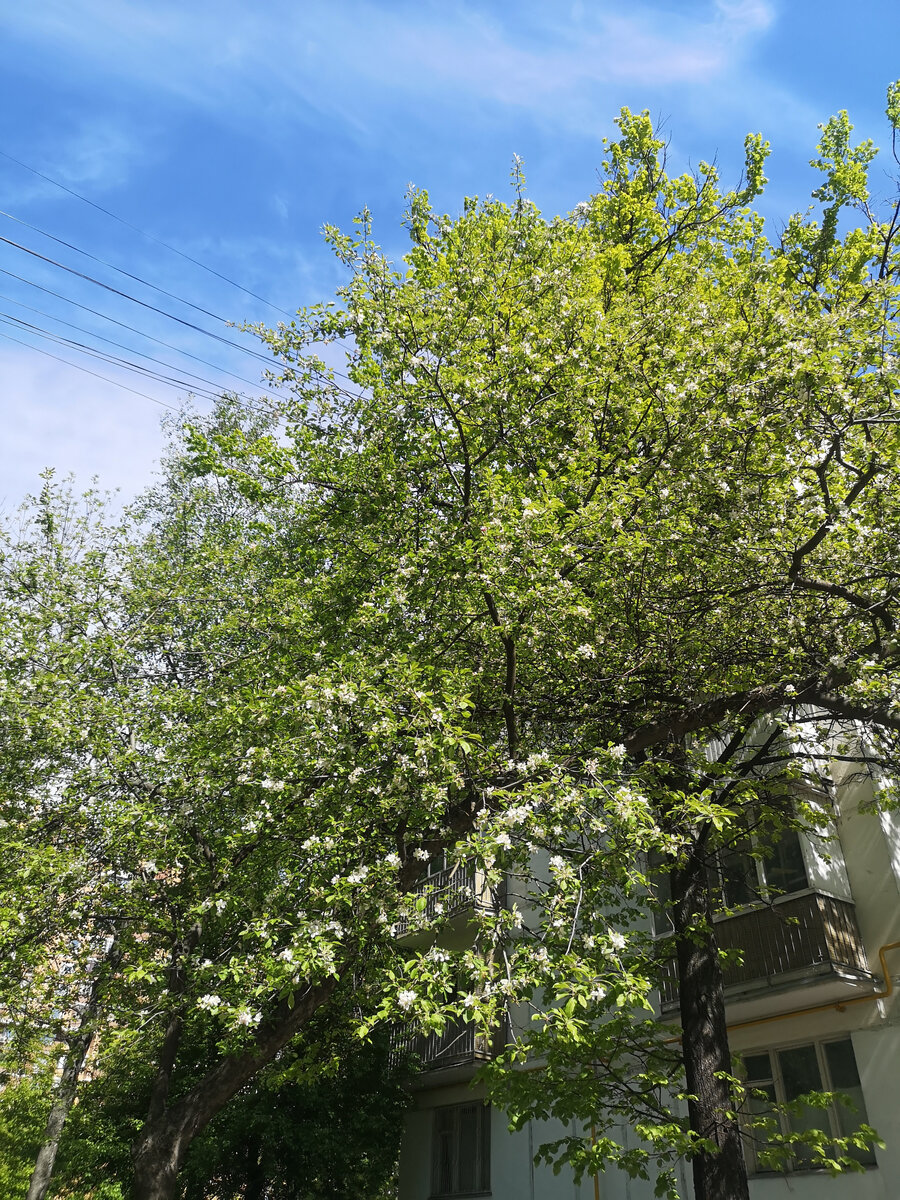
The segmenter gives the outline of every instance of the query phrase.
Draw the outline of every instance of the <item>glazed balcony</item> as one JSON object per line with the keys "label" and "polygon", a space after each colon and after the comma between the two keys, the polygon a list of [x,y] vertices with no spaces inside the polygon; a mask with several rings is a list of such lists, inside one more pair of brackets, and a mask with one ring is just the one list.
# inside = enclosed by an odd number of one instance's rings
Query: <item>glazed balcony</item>
{"label": "glazed balcony", "polygon": [[[873,982],[852,903],[813,891],[783,897],[771,904],[754,906],[716,921],[716,932],[720,951],[736,952],[722,963],[726,1000],[729,1004],[773,993],[815,986],[825,1000],[834,994],[837,999]],[[667,963],[661,990],[662,1011],[667,1014],[678,1007],[677,975],[674,962]]]}

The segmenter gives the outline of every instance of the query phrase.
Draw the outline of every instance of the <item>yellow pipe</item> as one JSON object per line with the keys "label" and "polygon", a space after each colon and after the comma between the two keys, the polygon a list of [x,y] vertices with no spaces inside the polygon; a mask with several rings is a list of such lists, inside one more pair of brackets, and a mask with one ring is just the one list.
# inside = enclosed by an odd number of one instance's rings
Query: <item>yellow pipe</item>
{"label": "yellow pipe", "polygon": [[[886,984],[885,990],[854,997],[845,1000],[831,1001],[790,1011],[730,1024],[725,1027],[730,1031],[740,1029],[832,1009],[841,1011],[850,1004],[873,1001],[891,996],[894,990],[893,983],[888,970],[885,956],[887,952],[900,948],[900,940],[884,944],[879,949],[878,954]],[[664,1045],[682,1041],[680,1035],[666,1040]]]}
{"label": "yellow pipe", "polygon": [[878,953],[886,985],[884,991],[865,994],[840,1001],[832,1001],[768,1016],[735,1023],[727,1026],[729,1030],[740,1029],[775,1021],[787,1019],[833,1008],[840,1012],[850,1004],[873,1001],[891,996],[894,990],[892,980],[888,970],[885,955],[889,951],[900,948],[900,940],[880,946]]}

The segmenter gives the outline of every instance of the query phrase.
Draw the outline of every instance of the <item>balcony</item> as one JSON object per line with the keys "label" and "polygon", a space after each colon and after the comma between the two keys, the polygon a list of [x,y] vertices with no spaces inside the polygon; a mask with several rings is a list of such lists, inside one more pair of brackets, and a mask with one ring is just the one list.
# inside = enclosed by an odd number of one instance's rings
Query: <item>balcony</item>
{"label": "balcony", "polygon": [[[468,919],[476,908],[486,909],[503,902],[503,897],[492,892],[483,875],[471,862],[450,864],[422,878],[415,891],[425,901],[422,916],[429,926],[439,917],[445,924],[438,941],[454,949],[467,944],[472,938]],[[400,941],[412,947],[430,942],[435,935],[429,930],[425,932],[411,928],[408,920],[402,920],[395,926],[395,934]]]}
{"label": "balcony", "polygon": [[395,1025],[391,1035],[391,1057],[395,1061],[408,1055],[414,1055],[420,1059],[422,1068],[427,1071],[439,1069],[472,1066],[487,1061],[500,1053],[506,1044],[506,1021],[490,1037],[478,1032],[474,1024],[459,1019],[449,1022],[442,1033],[409,1032],[402,1027]]}
{"label": "balcony", "polygon": [[[727,1003],[773,993],[823,984],[821,999],[838,999],[872,980],[852,903],[812,891],[783,897],[770,905],[759,905],[715,921],[719,950],[742,952],[722,965]],[[678,1007],[677,973],[674,962],[668,962],[665,969],[661,990],[662,1011],[667,1014]]]}

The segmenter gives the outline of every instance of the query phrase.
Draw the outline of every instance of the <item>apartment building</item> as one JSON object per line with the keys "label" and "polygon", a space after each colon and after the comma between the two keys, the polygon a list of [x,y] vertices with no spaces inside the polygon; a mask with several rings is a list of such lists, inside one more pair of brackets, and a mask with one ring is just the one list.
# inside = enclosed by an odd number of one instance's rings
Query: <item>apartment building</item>
{"label": "apartment building", "polygon": [[[746,886],[746,873],[723,861],[721,884],[730,913],[717,921],[720,947],[739,949],[742,957],[725,968],[726,1000],[732,1050],[742,1057],[748,1084],[781,1102],[813,1090],[835,1090],[851,1096],[856,1111],[839,1106],[805,1117],[836,1133],[849,1132],[863,1119],[876,1128],[887,1145],[859,1155],[865,1171],[836,1177],[810,1167],[799,1154],[786,1172],[767,1172],[748,1145],[752,1200],[894,1200],[900,1192],[900,934],[900,814],[876,810],[871,783],[857,772],[835,772],[831,797],[835,823],[828,841],[799,833],[785,835],[766,862],[752,862],[762,888],[777,890],[777,899],[762,904]],[[445,1200],[467,1196],[490,1196],[498,1200],[651,1200],[653,1185],[611,1171],[575,1184],[571,1173],[533,1165],[535,1149],[567,1132],[557,1124],[533,1122],[511,1134],[503,1113],[488,1106],[472,1080],[478,1065],[498,1051],[504,1031],[492,1042],[461,1022],[438,1035],[408,1038],[424,1062],[407,1122],[400,1172],[400,1200]],[[456,912],[485,901],[475,871],[460,866],[433,873],[428,904],[443,903]],[[662,1018],[677,1020],[677,985],[673,974],[658,997]],[[690,1195],[690,1165],[682,1166],[683,1195]],[[634,1144],[634,1133],[619,1131]]]}

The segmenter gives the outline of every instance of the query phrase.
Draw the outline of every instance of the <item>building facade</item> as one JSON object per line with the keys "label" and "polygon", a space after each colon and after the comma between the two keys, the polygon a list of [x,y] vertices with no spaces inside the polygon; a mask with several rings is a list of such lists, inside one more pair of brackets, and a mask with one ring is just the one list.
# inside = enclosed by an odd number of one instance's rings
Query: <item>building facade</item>
{"label": "building facade", "polygon": [[[838,1135],[850,1132],[864,1119],[878,1131],[886,1146],[858,1155],[865,1170],[836,1177],[809,1167],[798,1154],[786,1172],[766,1171],[749,1138],[746,1149],[753,1200],[894,1200],[900,1193],[900,917],[900,814],[877,809],[871,780],[851,771],[835,774],[832,796],[834,826],[827,840],[796,833],[784,836],[765,862],[722,862],[720,884],[729,912],[716,923],[720,947],[742,951],[724,970],[731,1051],[740,1055],[748,1084],[766,1096],[783,1102],[817,1089],[848,1094],[855,1108],[839,1105],[791,1120],[810,1120]],[[408,1117],[400,1168],[400,1200],[446,1200],[467,1196],[490,1196],[500,1200],[651,1200],[653,1185],[612,1171],[575,1183],[571,1173],[534,1165],[536,1148],[568,1132],[557,1124],[533,1122],[511,1134],[504,1114],[488,1105],[473,1078],[478,1066],[503,1043],[503,1030],[493,1044],[462,1022],[439,1035],[407,1040],[424,1062]],[[433,878],[430,903],[440,903],[442,894],[458,909],[480,901],[475,874],[458,869]],[[673,974],[659,996],[662,1019],[677,1020],[677,982]],[[778,898],[765,904],[742,892],[747,870],[759,872],[760,891],[768,887]],[[690,1195],[690,1165],[682,1165],[683,1195]],[[620,1138],[635,1145],[634,1133],[622,1128]]]}

